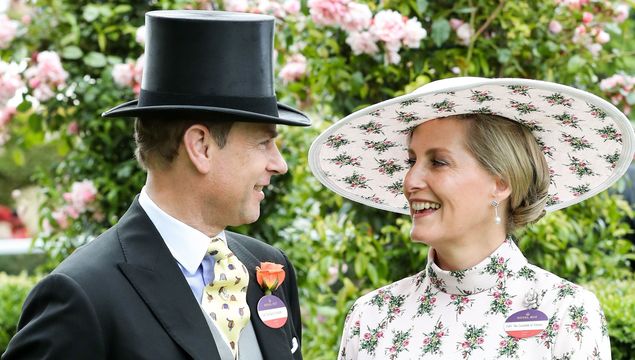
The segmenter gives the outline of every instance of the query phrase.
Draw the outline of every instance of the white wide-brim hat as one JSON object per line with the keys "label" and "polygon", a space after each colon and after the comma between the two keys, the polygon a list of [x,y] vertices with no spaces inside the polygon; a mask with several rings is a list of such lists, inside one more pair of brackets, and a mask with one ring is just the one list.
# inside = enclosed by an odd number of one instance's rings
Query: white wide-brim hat
{"label": "white wide-brim hat", "polygon": [[413,92],[357,111],[331,126],[314,141],[309,152],[309,164],[315,176],[328,188],[346,198],[376,208],[409,215],[408,203],[402,191],[404,177],[408,169],[407,139],[412,129],[424,122],[436,118],[462,114],[483,113],[498,115],[523,124],[531,129],[544,154],[551,173],[551,182],[546,210],[551,211],[563,208],[584,200],[608,188],[626,172],[633,158],[635,149],[633,128],[626,116],[610,103],[588,92],[571,87],[545,81],[511,78],[491,79],[468,77],[459,77],[432,82]]}

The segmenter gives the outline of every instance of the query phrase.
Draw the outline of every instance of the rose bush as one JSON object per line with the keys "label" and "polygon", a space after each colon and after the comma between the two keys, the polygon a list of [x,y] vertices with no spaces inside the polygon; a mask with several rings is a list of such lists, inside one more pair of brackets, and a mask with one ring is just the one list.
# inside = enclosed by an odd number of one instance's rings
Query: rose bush
{"label": "rose bush", "polygon": [[[277,92],[279,100],[307,111],[315,121],[311,129],[281,127],[280,146],[289,163],[290,173],[276,179],[263,206],[263,217],[255,224],[239,228],[285,250],[297,268],[305,330],[304,353],[308,359],[335,359],[340,329],[351,301],[367,291],[419,271],[425,265],[426,247],[409,242],[409,219],[355,205],[324,189],[308,171],[306,152],[313,138],[332,122],[354,110],[413,90],[429,81],[459,75],[497,77],[514,76],[548,80],[576,86],[607,98],[628,113],[635,100],[632,84],[635,73],[633,27],[629,6],[623,1],[547,0],[528,2],[465,0],[450,2],[415,1],[285,0],[157,0],[152,2],[35,0],[14,2],[6,17],[0,17],[0,142],[5,158],[27,167],[32,161],[25,156],[44,143],[53,148],[60,160],[35,173],[33,180],[40,186],[44,200],[39,211],[43,230],[38,236],[38,244],[51,255],[51,266],[116,222],[143,184],[146,176],[134,160],[131,119],[101,119],[99,113],[139,93],[143,66],[144,12],[155,9],[222,9],[272,14],[277,18],[276,49]],[[629,206],[616,194],[602,194],[580,205],[551,214],[535,226],[516,236],[532,262],[576,282],[632,277],[633,244],[624,238],[631,231],[623,218],[632,214]]]}

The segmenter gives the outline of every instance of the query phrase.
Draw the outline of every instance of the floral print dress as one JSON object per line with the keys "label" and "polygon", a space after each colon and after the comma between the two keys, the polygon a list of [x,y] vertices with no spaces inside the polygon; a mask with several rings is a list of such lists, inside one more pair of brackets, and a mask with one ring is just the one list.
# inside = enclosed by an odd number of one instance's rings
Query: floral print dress
{"label": "floral print dress", "polygon": [[[593,294],[581,287],[528,263],[512,240],[508,239],[492,254],[473,268],[460,271],[444,271],[435,265],[433,250],[429,254],[427,268],[418,274],[401,280],[367,294],[356,301],[346,319],[339,354],[339,360],[366,359],[509,359],[611,359],[607,324],[599,303]],[[547,315],[548,321],[545,330],[535,336],[518,339],[507,334],[504,329],[505,321],[510,315],[529,308],[535,308]]]}

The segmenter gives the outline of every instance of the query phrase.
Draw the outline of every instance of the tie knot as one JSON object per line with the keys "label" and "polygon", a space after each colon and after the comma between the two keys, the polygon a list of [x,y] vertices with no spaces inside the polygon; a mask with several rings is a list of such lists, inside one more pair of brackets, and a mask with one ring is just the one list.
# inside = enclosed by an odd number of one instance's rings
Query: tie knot
{"label": "tie knot", "polygon": [[216,237],[211,239],[207,249],[207,253],[212,256],[217,260],[225,259],[226,258],[233,254],[224,241],[220,237]]}

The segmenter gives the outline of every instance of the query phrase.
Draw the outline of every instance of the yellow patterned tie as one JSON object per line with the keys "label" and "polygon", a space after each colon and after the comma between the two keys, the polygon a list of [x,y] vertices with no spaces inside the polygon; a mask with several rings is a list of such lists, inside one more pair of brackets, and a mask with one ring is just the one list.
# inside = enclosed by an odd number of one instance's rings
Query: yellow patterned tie
{"label": "yellow patterned tie", "polygon": [[227,246],[221,238],[212,238],[208,247],[208,252],[215,260],[213,281],[205,287],[202,303],[203,308],[214,322],[220,331],[226,338],[235,359],[237,358],[239,336],[242,330],[250,320],[250,311],[246,299],[246,295],[249,276],[246,268]]}

